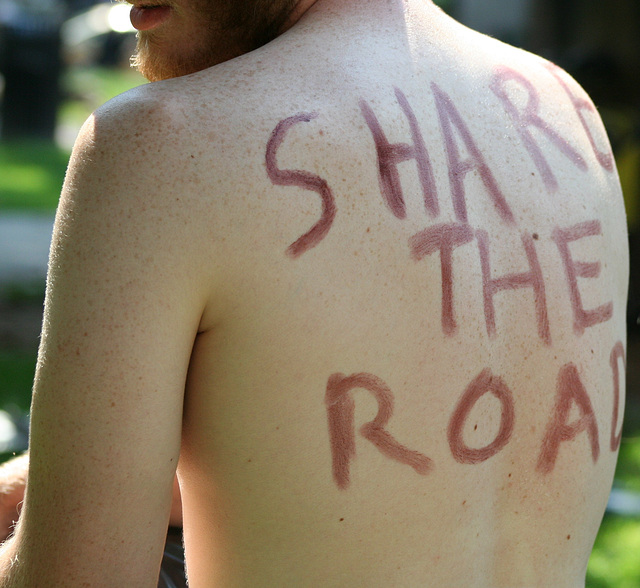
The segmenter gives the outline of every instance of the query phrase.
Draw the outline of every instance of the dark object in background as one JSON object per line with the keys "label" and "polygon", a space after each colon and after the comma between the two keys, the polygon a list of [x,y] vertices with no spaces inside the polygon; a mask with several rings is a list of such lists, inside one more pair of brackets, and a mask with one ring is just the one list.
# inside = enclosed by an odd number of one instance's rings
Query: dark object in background
{"label": "dark object in background", "polygon": [[158,584],[158,588],[186,588],[187,584],[186,577],[183,545],[181,528],[170,527],[168,531]]}
{"label": "dark object in background", "polygon": [[56,126],[56,116],[60,100],[60,77],[62,72],[61,39],[60,30],[65,10],[58,0],[48,0],[35,3],[25,2],[18,4],[9,0],[4,2],[0,14],[0,72],[4,79],[4,91],[0,132],[3,138],[34,138],[53,140]]}

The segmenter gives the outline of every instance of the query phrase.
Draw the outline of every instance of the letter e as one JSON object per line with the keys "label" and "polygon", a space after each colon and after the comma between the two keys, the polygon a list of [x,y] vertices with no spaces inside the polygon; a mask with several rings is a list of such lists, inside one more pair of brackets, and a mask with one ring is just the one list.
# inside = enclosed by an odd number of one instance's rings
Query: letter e
{"label": "letter e", "polygon": [[578,334],[582,334],[586,328],[608,321],[613,316],[613,303],[609,302],[593,309],[585,310],[583,306],[577,280],[578,277],[587,278],[597,278],[600,273],[600,262],[581,262],[573,260],[569,247],[569,243],[588,237],[602,234],[600,221],[594,220],[581,223],[562,229],[556,227],[551,235],[558,249],[564,265],[574,317],[574,331]]}

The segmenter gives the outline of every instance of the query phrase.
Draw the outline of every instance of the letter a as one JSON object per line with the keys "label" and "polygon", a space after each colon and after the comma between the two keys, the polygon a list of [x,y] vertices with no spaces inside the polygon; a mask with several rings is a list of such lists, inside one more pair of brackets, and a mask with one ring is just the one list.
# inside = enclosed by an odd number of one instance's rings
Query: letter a
{"label": "letter a", "polygon": [[[496,210],[504,222],[511,225],[515,224],[515,218],[491,170],[485,160],[472,135],[450,96],[446,93],[436,84],[432,82],[431,86],[434,96],[448,160],[449,176],[453,205],[457,220],[464,223],[468,222],[465,185],[464,180],[469,172],[476,170],[488,193]],[[455,137],[454,128],[462,140],[469,155],[468,159],[462,160]]]}
{"label": "letter a", "polygon": [[[590,399],[582,383],[576,366],[572,363],[568,363],[561,368],[558,376],[556,401],[552,417],[548,424],[537,464],[537,471],[544,473],[550,473],[555,465],[561,443],[573,440],[576,436],[585,431],[588,435],[591,447],[592,461],[596,463],[600,453],[597,422]],[[576,404],[581,414],[580,418],[572,424],[566,424],[569,414],[574,403]]]}

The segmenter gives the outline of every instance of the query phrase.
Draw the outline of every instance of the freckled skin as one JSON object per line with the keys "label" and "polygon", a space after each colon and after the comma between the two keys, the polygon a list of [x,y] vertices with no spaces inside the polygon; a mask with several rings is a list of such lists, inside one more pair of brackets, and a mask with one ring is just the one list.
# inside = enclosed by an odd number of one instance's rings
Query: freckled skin
{"label": "freckled skin", "polygon": [[[587,165],[583,157],[570,143],[565,137],[561,136],[552,124],[540,117],[540,95],[530,80],[517,71],[507,67],[499,67],[491,84],[492,91],[500,98],[509,114],[512,118],[521,136],[524,143],[541,175],[548,190],[554,193],[558,188],[558,182],[550,164],[543,151],[531,132],[529,127],[534,127],[543,133],[547,139],[579,169],[586,171]],[[524,110],[520,110],[511,100],[506,87],[509,82],[515,83],[523,87],[528,94],[528,101]]]}
{"label": "freckled skin", "polygon": [[615,164],[613,154],[610,149],[603,150],[597,145],[596,140],[583,112],[593,113],[596,111],[595,107],[588,97],[576,95],[570,87],[565,78],[564,72],[558,67],[553,64],[548,64],[548,69],[554,76],[565,91],[571,100],[585,132],[588,136],[591,147],[600,165],[609,172],[613,172],[615,168]]}
{"label": "freckled skin", "polygon": [[[259,49],[193,74],[142,86],[101,107],[86,124],[74,150],[56,222],[42,350],[35,384],[30,481],[15,547],[21,554],[10,586],[98,585],[154,588],[166,530],[176,465],[181,488],[188,573],[191,588],[462,586],[484,588],[580,586],[613,479],[624,391],[625,309],[628,273],[624,212],[617,175],[597,159],[608,143],[597,113],[583,106],[584,92],[567,75],[550,71],[546,61],[463,28],[426,0],[319,0],[305,3],[284,34]],[[187,10],[154,38],[167,56],[192,40],[180,31],[198,31]]]}

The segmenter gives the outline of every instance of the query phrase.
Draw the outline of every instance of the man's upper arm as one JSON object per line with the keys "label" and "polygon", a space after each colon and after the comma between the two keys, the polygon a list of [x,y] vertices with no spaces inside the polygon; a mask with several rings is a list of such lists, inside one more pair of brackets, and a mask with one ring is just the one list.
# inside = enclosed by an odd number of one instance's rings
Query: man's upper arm
{"label": "man's upper arm", "polygon": [[137,112],[123,115],[124,121],[108,111],[87,121],[72,157],[54,229],[44,327],[32,405],[31,464],[23,517],[17,535],[19,554],[18,577],[38,585],[155,586],[169,515],[173,480],[180,447],[183,393],[190,356],[205,298],[194,239],[188,226],[188,205],[181,202],[176,143],[161,143],[160,127],[167,110],[136,104]]}

